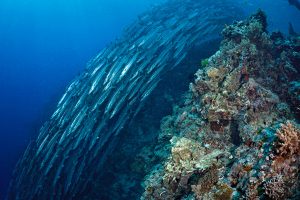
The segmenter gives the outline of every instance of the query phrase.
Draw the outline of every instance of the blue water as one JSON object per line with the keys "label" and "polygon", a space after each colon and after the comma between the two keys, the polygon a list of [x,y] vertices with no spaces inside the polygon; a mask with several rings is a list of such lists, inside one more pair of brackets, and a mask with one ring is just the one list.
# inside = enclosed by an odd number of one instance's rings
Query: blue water
{"label": "blue water", "polygon": [[62,95],[66,86],[79,72],[83,70],[87,61],[107,44],[119,35],[124,27],[134,19],[140,13],[159,1],[155,0],[142,1],[138,0],[123,1],[119,0],[75,0],[71,1],[65,0],[0,0],[0,126],[0,198],[1,200],[7,187],[14,166],[31,139],[36,136],[40,127],[52,113],[58,100]]}
{"label": "blue water", "polygon": [[[164,0],[74,0],[70,1],[64,0],[0,0],[0,130],[0,200],[4,196],[15,164],[31,139],[35,138],[39,129],[52,113],[58,100],[63,93],[66,86],[78,73],[84,69],[86,62],[107,44],[121,34],[122,29],[141,13],[152,5]],[[284,0],[243,0],[239,1],[248,13],[254,11],[260,7],[266,11],[269,18],[270,30],[280,30],[286,33],[289,21],[293,24],[296,31],[300,32],[300,11],[290,5]]]}

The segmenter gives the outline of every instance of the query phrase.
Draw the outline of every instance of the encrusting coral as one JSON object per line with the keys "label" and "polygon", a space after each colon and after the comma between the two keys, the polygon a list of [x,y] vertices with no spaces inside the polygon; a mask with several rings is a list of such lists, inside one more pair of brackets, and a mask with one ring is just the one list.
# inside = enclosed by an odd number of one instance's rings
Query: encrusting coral
{"label": "encrusting coral", "polygon": [[163,121],[157,145],[154,150],[159,162],[151,172],[146,176],[143,185],[146,191],[140,199],[197,199],[201,200],[210,199],[220,200],[235,199],[300,199],[299,188],[299,174],[300,160],[299,145],[300,131],[298,122],[299,118],[299,91],[297,85],[300,79],[300,62],[298,56],[300,52],[300,37],[285,38],[279,33],[268,34],[266,30],[267,25],[265,13],[259,11],[246,20],[225,27],[222,33],[224,37],[219,50],[197,71],[195,82],[190,84],[190,90],[186,95],[182,104],[174,107],[174,115],[165,117]]}

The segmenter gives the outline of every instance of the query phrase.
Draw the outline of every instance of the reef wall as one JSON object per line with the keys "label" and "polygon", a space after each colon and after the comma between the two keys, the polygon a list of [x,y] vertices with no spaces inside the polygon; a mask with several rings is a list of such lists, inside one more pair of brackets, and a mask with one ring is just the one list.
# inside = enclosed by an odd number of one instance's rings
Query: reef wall
{"label": "reef wall", "polygon": [[294,36],[285,39],[280,33],[267,34],[266,16],[261,11],[247,19],[226,27],[222,32],[224,37],[219,51],[208,59],[203,60],[201,68],[197,71],[195,81],[190,84],[190,89],[181,103],[174,107],[174,114],[163,118],[158,144],[152,148],[156,157],[160,160],[145,178],[143,184],[145,189],[142,199],[186,199],[213,200],[246,199],[250,200],[261,199],[300,199],[300,177],[299,173],[300,161],[300,126],[299,122],[300,94],[300,36]]}
{"label": "reef wall", "polygon": [[[195,70],[196,64],[205,53],[209,43],[218,41],[220,30],[227,24],[240,15],[239,10],[226,1],[220,0],[209,2],[202,0],[172,0],[162,5],[156,7],[142,15],[131,25],[126,29],[121,37],[100,52],[94,59],[89,62],[85,71],[72,82],[58,104],[57,109],[49,121],[44,124],[37,139],[30,144],[16,168],[10,188],[8,199],[113,199],[112,194],[119,195],[119,199],[129,197],[121,195],[133,191],[124,191],[120,192],[112,187],[112,183],[106,181],[118,175],[118,170],[113,167],[120,164],[125,168],[129,165],[128,160],[125,156],[134,157],[140,146],[149,141],[157,135],[157,131],[152,131],[148,140],[146,132],[141,133],[131,146],[135,148],[128,153],[120,146],[126,139],[140,132],[134,128],[138,120],[147,120],[146,115],[140,115],[146,105],[149,112],[158,106],[151,103],[153,95],[172,88],[183,88],[188,81],[187,74]],[[161,112],[155,120],[159,122],[159,117],[167,114],[169,110],[162,107]],[[156,104],[166,97],[158,95],[155,99]],[[175,87],[170,80],[175,78],[179,78]],[[175,96],[179,93],[177,89],[171,95]],[[146,173],[143,169],[140,174]],[[124,139],[120,143],[120,138]],[[139,193],[135,191],[135,196]]]}

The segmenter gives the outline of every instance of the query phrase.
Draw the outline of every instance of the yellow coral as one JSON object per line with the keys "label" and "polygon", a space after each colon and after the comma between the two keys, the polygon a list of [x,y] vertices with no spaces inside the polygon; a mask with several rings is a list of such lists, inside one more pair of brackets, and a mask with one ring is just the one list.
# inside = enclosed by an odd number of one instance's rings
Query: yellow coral
{"label": "yellow coral", "polygon": [[219,77],[219,73],[220,73],[218,69],[216,68],[210,68],[207,72],[208,77],[212,78],[216,78]]}
{"label": "yellow coral", "polygon": [[228,200],[232,199],[232,197],[233,189],[229,186],[226,184],[223,183],[218,185],[217,186],[218,191],[214,194],[214,199],[217,200]]}

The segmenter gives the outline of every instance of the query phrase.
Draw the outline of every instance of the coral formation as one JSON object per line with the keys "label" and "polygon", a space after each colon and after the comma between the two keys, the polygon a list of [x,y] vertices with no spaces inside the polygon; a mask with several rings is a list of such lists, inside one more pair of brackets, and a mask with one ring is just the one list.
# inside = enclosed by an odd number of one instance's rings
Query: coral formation
{"label": "coral formation", "polygon": [[283,177],[282,175],[278,175],[274,177],[273,177],[269,180],[266,182],[264,187],[266,195],[268,196],[272,199],[284,199],[286,192],[287,189],[284,183]]}
{"label": "coral formation", "polygon": [[291,156],[295,154],[298,155],[300,155],[300,130],[295,127],[294,127],[292,123],[289,122],[285,125],[284,123],[278,131],[277,129],[277,136],[279,141],[278,143],[279,147],[277,149],[277,153],[278,153],[282,156]]}
{"label": "coral formation", "polygon": [[284,38],[281,33],[268,34],[267,29],[266,16],[261,10],[245,21],[236,22],[232,25],[226,26],[222,33],[224,37],[220,48],[196,73],[195,82],[190,84],[190,90],[185,96],[182,104],[175,106],[173,115],[166,117],[163,121],[157,146],[154,148],[160,164],[155,167],[145,178],[143,184],[145,191],[141,199],[214,199],[218,200],[235,199],[299,199],[299,172],[300,162],[299,145],[300,131],[298,122],[299,118],[299,88],[300,68],[299,64],[300,42],[300,37]]}

